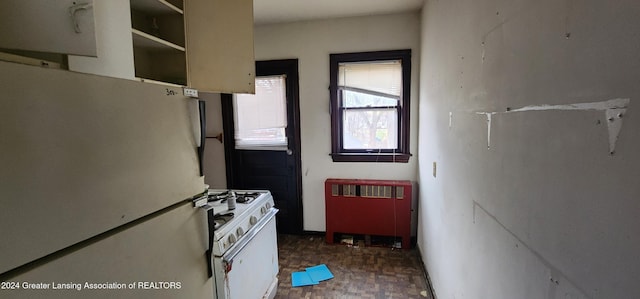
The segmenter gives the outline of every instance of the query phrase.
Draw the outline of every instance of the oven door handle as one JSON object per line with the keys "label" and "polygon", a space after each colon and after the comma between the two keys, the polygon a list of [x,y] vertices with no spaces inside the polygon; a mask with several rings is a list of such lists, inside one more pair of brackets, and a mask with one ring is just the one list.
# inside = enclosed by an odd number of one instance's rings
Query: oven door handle
{"label": "oven door handle", "polygon": [[229,272],[233,263],[234,258],[258,235],[275,216],[279,209],[272,207],[268,212],[256,225],[254,229],[252,229],[242,238],[227,253],[222,256],[222,261],[225,266],[225,272]]}

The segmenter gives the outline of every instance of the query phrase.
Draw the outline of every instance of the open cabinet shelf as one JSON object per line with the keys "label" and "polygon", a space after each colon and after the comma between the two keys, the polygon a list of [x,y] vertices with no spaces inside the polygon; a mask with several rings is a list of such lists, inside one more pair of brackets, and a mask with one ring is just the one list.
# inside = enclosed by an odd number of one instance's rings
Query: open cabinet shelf
{"label": "open cabinet shelf", "polygon": [[175,84],[187,85],[185,39],[183,5],[181,0],[131,0],[131,14],[134,55],[135,77],[147,79]]}
{"label": "open cabinet shelf", "polygon": [[185,48],[183,47],[162,39],[133,28],[132,27],[132,31],[133,43],[134,47],[141,48],[149,50],[155,50],[164,51],[174,49],[183,52],[185,51]]}
{"label": "open cabinet shelf", "polygon": [[132,9],[140,11],[145,11],[151,14],[157,15],[175,13],[183,14],[182,6],[181,1],[171,1],[171,2],[163,0],[131,0],[130,4]]}
{"label": "open cabinet shelf", "polygon": [[173,87],[183,87],[183,85],[165,82],[166,81],[159,81],[151,79],[138,77],[135,77],[136,80],[142,82],[152,83],[162,85]]}

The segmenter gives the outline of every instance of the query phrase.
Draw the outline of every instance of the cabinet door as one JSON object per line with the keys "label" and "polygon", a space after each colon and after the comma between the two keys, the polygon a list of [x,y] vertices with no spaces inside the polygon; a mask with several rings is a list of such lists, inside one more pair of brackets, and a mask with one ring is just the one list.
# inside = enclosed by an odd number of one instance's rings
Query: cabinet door
{"label": "cabinet door", "polygon": [[1,0],[0,5],[0,27],[3,31],[0,35],[0,48],[56,53],[81,55],[86,56],[96,56],[96,43],[93,10],[93,0]]}
{"label": "cabinet door", "polygon": [[185,14],[187,63],[187,77],[189,86],[203,91],[227,93],[255,93],[254,81],[255,77],[255,64],[253,40],[253,0],[189,0],[184,3]]}
{"label": "cabinet door", "polygon": [[134,79],[135,75],[134,65],[133,46],[131,35],[131,16],[129,0],[95,0],[94,4],[94,8],[96,36],[96,44],[98,48],[99,57],[89,57],[70,55],[68,59],[69,70],[106,76],[130,79]]}

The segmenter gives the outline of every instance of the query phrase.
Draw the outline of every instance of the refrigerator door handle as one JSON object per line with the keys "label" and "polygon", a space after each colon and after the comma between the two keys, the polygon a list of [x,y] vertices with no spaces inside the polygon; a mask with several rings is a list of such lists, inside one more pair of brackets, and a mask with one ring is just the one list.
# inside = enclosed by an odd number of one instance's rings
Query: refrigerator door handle
{"label": "refrigerator door handle", "polygon": [[198,148],[198,160],[199,166],[200,176],[204,176],[203,170],[203,166],[204,152],[206,137],[206,122],[205,105],[205,101],[201,100],[198,100],[199,121],[200,125],[200,144]]}

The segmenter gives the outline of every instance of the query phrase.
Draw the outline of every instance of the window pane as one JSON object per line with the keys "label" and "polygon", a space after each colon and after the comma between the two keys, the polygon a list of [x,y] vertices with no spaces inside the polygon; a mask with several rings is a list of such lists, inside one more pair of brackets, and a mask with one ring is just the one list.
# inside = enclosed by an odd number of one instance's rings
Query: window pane
{"label": "window pane", "polygon": [[343,90],[343,107],[383,107],[398,106],[398,99],[380,96],[373,95],[361,92],[352,91],[348,90]]}
{"label": "window pane", "polygon": [[344,149],[367,149],[371,150],[380,149],[398,149],[397,126],[397,109],[373,109],[343,110],[343,126],[342,143]]}
{"label": "window pane", "polygon": [[287,125],[285,76],[273,76],[269,77],[256,77],[256,95],[244,94],[240,94],[234,95],[234,112],[236,148],[264,147],[265,146],[287,146],[287,141],[285,129]]}
{"label": "window pane", "polygon": [[409,151],[409,127],[411,64],[411,49],[334,54],[330,54],[330,69],[334,73],[330,74],[331,126],[331,157],[334,162],[408,162],[411,155]]}
{"label": "window pane", "polygon": [[400,59],[390,61],[359,62],[353,63],[340,63],[338,71],[339,72],[338,85],[341,86],[368,90],[398,96],[402,95],[402,68]]}

